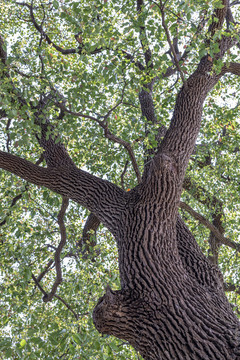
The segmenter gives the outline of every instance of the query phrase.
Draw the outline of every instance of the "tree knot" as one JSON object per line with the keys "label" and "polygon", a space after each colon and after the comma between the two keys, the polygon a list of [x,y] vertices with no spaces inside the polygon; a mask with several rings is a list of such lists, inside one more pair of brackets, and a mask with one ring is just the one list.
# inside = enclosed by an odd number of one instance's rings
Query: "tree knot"
{"label": "tree knot", "polygon": [[124,305],[124,297],[121,293],[121,291],[113,291],[108,284],[106,291],[104,296],[100,298],[96,306],[93,311],[93,320],[94,324],[99,332],[104,333],[114,334],[114,329],[117,330],[120,322],[125,318],[127,314],[126,309]]}

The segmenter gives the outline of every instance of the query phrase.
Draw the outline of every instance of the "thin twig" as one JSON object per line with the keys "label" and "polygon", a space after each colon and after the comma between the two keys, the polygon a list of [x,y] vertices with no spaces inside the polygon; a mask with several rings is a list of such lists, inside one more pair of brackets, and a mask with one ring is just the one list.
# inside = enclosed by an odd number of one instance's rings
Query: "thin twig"
{"label": "thin twig", "polygon": [[135,156],[134,152],[131,146],[128,142],[113,134],[108,128],[108,124],[107,119],[112,112],[114,110],[122,103],[123,95],[122,93],[122,99],[112,108],[108,111],[106,115],[102,116],[103,120],[101,120],[98,118],[78,112],[74,112],[66,108],[66,106],[62,103],[57,102],[56,105],[65,112],[70,114],[74,116],[86,118],[94,121],[98,123],[104,130],[104,134],[106,138],[125,147],[126,151],[127,150],[131,160],[137,179],[138,183],[142,182],[141,175]]}
{"label": "thin twig", "polygon": [[160,5],[159,7],[161,12],[162,20],[162,25],[165,31],[167,38],[167,40],[174,58],[175,64],[180,74],[183,84],[184,85],[186,85],[185,79],[181,69],[179,63],[174,47],[172,43],[169,31],[165,21],[164,5],[161,0],[160,1]]}
{"label": "thin twig", "polygon": [[124,92],[127,85],[127,83],[125,82],[123,87],[120,101],[110,109],[104,117],[105,122],[106,121],[114,110],[119,106],[122,104],[124,96]]}
{"label": "thin twig", "polygon": [[7,146],[7,151],[10,152],[10,150],[9,146],[11,142],[9,131],[9,127],[10,129],[12,119],[8,119],[6,127],[7,137],[6,148]]}
{"label": "thin twig", "polygon": [[31,274],[33,281],[34,279],[34,281],[36,285],[39,289],[44,295],[45,296],[47,296],[47,293],[46,292],[39,283],[37,279],[32,272],[32,276]]}
{"label": "thin twig", "polygon": [[[79,315],[77,314],[67,302],[58,295],[55,294],[54,297],[61,301],[72,313],[76,319],[77,320],[79,319]],[[83,316],[90,314],[88,313],[85,313],[83,314],[80,315]]]}
{"label": "thin twig", "polygon": [[[79,318],[79,316],[72,308],[67,302],[58,295],[55,294],[54,297],[61,301],[72,313],[76,319],[77,321]],[[41,285],[39,283],[37,279],[32,272],[32,278],[34,281],[36,285],[39,289],[44,295],[45,296],[43,297],[48,296],[48,295]],[[89,314],[87,313],[83,314],[81,315],[83,316]]]}
{"label": "thin twig", "polygon": [[124,140],[118,137],[113,134],[106,128],[105,129],[105,137],[111,140],[124,146],[126,150],[127,150],[131,160],[138,182],[139,183],[141,183],[142,180],[140,172],[135,156],[134,152],[130,144]]}
{"label": "thin twig", "polygon": [[124,176],[126,172],[129,162],[128,160],[127,160],[124,167],[123,172],[121,174],[121,186],[123,190],[125,188],[124,183]]}

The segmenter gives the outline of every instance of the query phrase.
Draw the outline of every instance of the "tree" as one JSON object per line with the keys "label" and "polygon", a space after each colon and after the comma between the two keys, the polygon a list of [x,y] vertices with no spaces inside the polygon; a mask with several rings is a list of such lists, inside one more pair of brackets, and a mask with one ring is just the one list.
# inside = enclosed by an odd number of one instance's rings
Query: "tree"
{"label": "tree", "polygon": [[[13,329],[31,313],[34,319],[31,300],[36,287],[43,295],[43,306],[38,304],[38,314],[44,309],[46,315],[35,320],[46,325],[47,317],[54,309],[57,299],[62,305],[57,316],[59,323],[50,325],[51,337],[38,336],[28,327],[22,329],[22,339],[14,343],[15,350],[9,348],[10,339],[3,338],[10,328],[3,329],[1,346],[6,357],[35,359],[41,355],[44,347],[49,358],[77,358],[75,344],[82,345],[87,336],[80,319],[87,314],[73,301],[82,288],[81,308],[90,296],[103,291],[94,269],[98,268],[98,275],[107,270],[112,260],[112,235],[117,243],[120,284],[115,291],[109,285],[93,310],[93,323],[100,333],[114,336],[128,342],[146,359],[240,359],[240,323],[225,294],[225,290],[240,292],[236,286],[239,244],[234,229],[239,213],[237,190],[239,186],[239,147],[240,127],[237,119],[239,102],[233,100],[239,88],[240,65],[237,61],[239,45],[238,1],[215,0],[210,2],[182,1],[105,1],[101,2],[37,1],[27,2],[3,1],[2,10],[0,48],[1,70],[1,137],[0,166],[2,171],[2,262],[5,267],[1,283],[4,299],[3,306],[8,313],[2,321]],[[59,324],[60,313],[78,325],[69,337]],[[111,359],[124,343],[108,347],[102,358]],[[135,352],[122,349],[117,358],[138,358]],[[79,213],[88,216],[82,235]],[[84,287],[84,266],[89,274],[87,292]],[[102,343],[98,340],[91,351],[100,349]],[[93,352],[80,358],[95,358]],[[225,282],[217,264],[224,270]],[[106,239],[94,234],[99,230]],[[74,271],[78,271],[78,279],[74,281]],[[17,307],[9,294],[15,298]]]}

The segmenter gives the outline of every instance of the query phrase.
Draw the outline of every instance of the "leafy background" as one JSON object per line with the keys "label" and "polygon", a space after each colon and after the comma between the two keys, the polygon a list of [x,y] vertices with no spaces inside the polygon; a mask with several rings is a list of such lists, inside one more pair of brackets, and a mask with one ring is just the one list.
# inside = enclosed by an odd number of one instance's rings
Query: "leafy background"
{"label": "leafy background", "polygon": [[[35,19],[54,42],[64,49],[75,49],[84,42],[84,48],[81,54],[64,55],[42,38],[30,20],[29,7],[14,1],[2,1],[0,5],[1,15],[0,21],[1,35],[7,45],[9,77],[0,80],[0,103],[8,118],[1,118],[0,142],[2,150],[11,152],[33,162],[37,161],[42,153],[35,136],[40,129],[34,124],[32,106],[37,105],[41,93],[55,92],[56,97],[72,112],[93,116],[100,119],[123,98],[121,104],[112,111],[109,117],[109,127],[112,133],[131,144],[141,171],[143,170],[143,149],[155,146],[155,134],[160,123],[168,127],[174,107],[175,98],[181,86],[181,78],[175,73],[170,79],[161,76],[172,64],[166,37],[158,8],[153,2],[147,1],[141,15],[137,14],[135,1],[123,0],[85,1],[35,1],[33,5]],[[50,259],[54,258],[54,250],[60,239],[57,218],[62,199],[48,190],[39,188],[1,170],[0,225],[0,287],[1,291],[0,308],[0,359],[140,359],[139,355],[127,344],[117,339],[99,334],[94,328],[91,316],[94,306],[108,284],[114,289],[119,289],[118,262],[117,249],[114,240],[107,230],[101,226],[97,234],[97,246],[90,250],[90,256],[79,253],[76,244],[80,240],[88,212],[71,201],[65,217],[68,241],[62,253],[63,282],[59,287],[57,293],[62,300],[55,298],[49,303],[43,303],[41,293],[32,280],[32,273],[36,276],[43,271]],[[190,161],[186,176],[197,186],[183,191],[182,200],[211,222],[220,211],[224,235],[239,244],[240,207],[239,202],[240,183],[239,162],[240,123],[239,118],[239,80],[229,75],[222,79],[205,101],[202,126],[195,151]],[[103,130],[96,121],[67,113],[62,120],[58,120],[59,108],[50,100],[45,112],[57,130],[71,157],[78,166],[129,190],[138,184],[127,152],[124,147],[107,139]],[[192,73],[203,54],[218,52],[217,43],[213,41],[207,49],[204,30],[209,26],[212,8],[219,5],[218,1],[189,1],[169,1],[167,6],[166,23],[172,38],[177,35],[181,52],[190,51],[186,62],[180,64],[185,77]],[[237,313],[240,302],[239,292],[240,262],[238,250],[222,245],[219,251],[219,265],[223,273],[225,282],[235,285],[235,291],[227,293]],[[138,96],[144,83],[157,75],[153,95],[158,125],[148,124],[142,116]],[[181,214],[207,256],[211,255],[209,244],[209,230],[184,210],[180,210]],[[144,52],[140,42],[140,27],[145,23],[147,37],[151,47],[154,66],[142,72],[135,63],[144,61]],[[55,278],[54,265],[41,282],[46,292],[50,290]],[[27,102],[23,107],[12,91],[14,86]],[[239,58],[238,52],[226,54],[225,62]],[[198,27],[203,17],[207,19],[199,32]],[[128,161],[123,184],[120,178]],[[12,201],[17,195],[22,195],[12,207]],[[214,70],[219,71],[222,64],[217,62]],[[126,58],[126,53],[132,54],[132,60]],[[235,11],[235,20],[239,19],[239,12]],[[100,47],[102,52],[91,55]]]}

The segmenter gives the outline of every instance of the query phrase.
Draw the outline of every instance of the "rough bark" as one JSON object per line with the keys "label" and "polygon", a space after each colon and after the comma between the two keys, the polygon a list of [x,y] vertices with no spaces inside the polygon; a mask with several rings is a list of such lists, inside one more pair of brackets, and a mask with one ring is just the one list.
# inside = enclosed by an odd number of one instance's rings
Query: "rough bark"
{"label": "rough bark", "polygon": [[[201,121],[203,103],[208,93],[221,77],[211,73],[212,61],[206,56],[201,61],[197,69],[188,79],[178,95],[172,121],[156,155],[153,159],[141,185],[131,191],[121,222],[118,238],[119,264],[122,290],[115,292],[108,288],[105,295],[96,306],[93,316],[96,327],[101,332],[111,334],[129,341],[145,358],[150,360],[163,359],[240,359],[240,325],[224,295],[222,281],[218,270],[208,262],[200,252],[192,236],[177,216],[177,210],[186,168],[198,134]],[[220,46],[225,51],[230,44],[225,38]]]}

